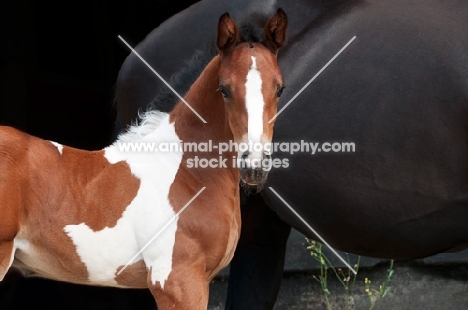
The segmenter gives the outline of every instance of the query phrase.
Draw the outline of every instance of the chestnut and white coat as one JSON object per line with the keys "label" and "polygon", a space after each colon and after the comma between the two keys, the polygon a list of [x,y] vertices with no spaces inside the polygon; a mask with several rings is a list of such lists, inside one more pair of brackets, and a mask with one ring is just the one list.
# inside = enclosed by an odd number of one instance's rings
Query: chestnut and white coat
{"label": "chestnut and white coat", "polygon": [[[281,9],[266,22],[263,42],[240,42],[237,25],[226,13],[219,20],[217,44],[220,52],[207,66],[185,96],[185,100],[207,121],[206,125],[183,102],[179,102],[171,113],[149,112],[143,116],[140,125],[132,127],[107,148],[97,151],[85,151],[37,138],[9,127],[0,127],[0,281],[12,265],[27,269],[38,275],[58,280],[84,284],[136,288],[150,288],[160,309],[206,309],[208,301],[208,282],[231,261],[240,233],[239,179],[251,184],[260,184],[266,180],[266,173],[251,173],[256,167],[247,166],[240,172],[230,159],[238,154],[231,150],[221,155],[227,159],[228,168],[187,168],[187,160],[194,157],[217,158],[218,152],[198,153],[194,151],[151,152],[122,150],[123,143],[153,143],[181,141],[198,143],[210,140],[214,143],[233,141],[267,143],[272,141],[273,123],[267,123],[276,113],[278,95],[283,86],[282,76],[276,61],[276,52],[284,43],[287,20],[285,13]],[[258,152],[240,154],[243,160],[264,156]],[[184,212],[175,216],[185,206]]]}

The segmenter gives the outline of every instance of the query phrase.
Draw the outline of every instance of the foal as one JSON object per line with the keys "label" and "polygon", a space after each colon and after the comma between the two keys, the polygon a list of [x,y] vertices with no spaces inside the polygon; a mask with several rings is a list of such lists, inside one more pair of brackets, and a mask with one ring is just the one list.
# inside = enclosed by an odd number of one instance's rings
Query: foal
{"label": "foal", "polygon": [[[112,145],[100,151],[84,151],[36,138],[8,127],[0,127],[0,281],[11,265],[25,268],[40,276],[74,283],[150,289],[160,309],[206,309],[208,301],[208,283],[231,259],[240,234],[239,170],[234,159],[237,155],[242,163],[242,179],[254,185],[265,181],[266,173],[253,160],[269,157],[261,150],[229,150],[219,155],[219,149],[207,152],[182,147],[182,143],[211,143],[216,146],[229,141],[266,144],[272,140],[273,123],[267,123],[275,114],[283,83],[276,59],[277,50],[284,44],[287,21],[285,13],[281,9],[266,22],[263,42],[240,42],[237,25],[226,12],[219,20],[217,43],[220,52],[207,66],[185,96],[185,100],[207,123],[203,123],[186,104],[179,102],[171,113],[148,112],[143,118],[140,125],[132,127]],[[127,149],[144,143],[162,147],[166,142],[176,142],[181,146],[170,152]],[[223,165],[219,168],[188,165],[196,156]],[[184,212],[176,215],[185,206]]]}

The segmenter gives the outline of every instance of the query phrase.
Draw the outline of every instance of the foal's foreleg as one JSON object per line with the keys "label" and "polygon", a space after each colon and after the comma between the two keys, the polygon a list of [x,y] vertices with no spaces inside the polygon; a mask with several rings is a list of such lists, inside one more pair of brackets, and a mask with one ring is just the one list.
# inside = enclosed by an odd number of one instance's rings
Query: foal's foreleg
{"label": "foal's foreleg", "polygon": [[206,310],[208,306],[208,283],[203,268],[193,268],[193,266],[186,266],[182,267],[174,267],[163,287],[159,283],[153,284],[149,278],[148,282],[151,292],[155,298],[159,310],[175,309],[178,310]]}
{"label": "foal's foreleg", "polygon": [[[22,198],[19,182],[15,182],[19,177],[11,167],[9,159],[2,154],[0,158],[0,232],[0,281],[2,281],[13,262],[15,248],[14,247],[14,240],[17,235],[20,228],[20,213]],[[1,146],[0,151],[2,151]]]}
{"label": "foal's foreleg", "polygon": [[[16,212],[17,208],[14,208],[15,204],[9,205],[0,205],[0,281],[2,281],[13,262],[14,254],[14,239],[18,231],[19,225],[17,219],[18,217]],[[3,201],[9,201],[5,197],[0,190],[0,203]]]}
{"label": "foal's foreleg", "polygon": [[4,278],[13,261],[14,249],[14,242],[12,241],[1,241],[0,244],[0,280],[1,282]]}

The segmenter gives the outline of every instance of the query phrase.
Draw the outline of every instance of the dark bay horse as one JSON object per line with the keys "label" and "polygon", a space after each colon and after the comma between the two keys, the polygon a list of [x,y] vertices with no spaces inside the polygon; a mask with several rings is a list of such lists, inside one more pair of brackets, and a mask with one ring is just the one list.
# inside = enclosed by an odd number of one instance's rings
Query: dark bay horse
{"label": "dark bay horse", "polygon": [[[24,268],[39,276],[79,284],[133,288],[149,288],[160,309],[206,309],[208,302],[208,283],[232,258],[240,234],[240,209],[239,180],[260,186],[269,171],[256,163],[269,157],[267,148],[241,150],[241,145],[253,142],[265,146],[272,141],[274,122],[267,122],[276,114],[278,101],[284,84],[276,56],[285,39],[287,17],[281,9],[264,23],[263,41],[241,41],[238,26],[226,12],[219,18],[217,41],[218,54],[210,60],[184,97],[170,113],[152,111],[143,115],[140,124],[132,126],[110,146],[98,151],[85,151],[34,137],[10,127],[0,127],[0,215],[0,281],[11,266]],[[206,144],[239,146],[225,151],[196,149],[195,144]],[[207,167],[188,164],[196,157],[214,164]]]}
{"label": "dark bay horse", "polygon": [[[333,246],[344,251],[380,258],[413,259],[464,247],[468,244],[468,28],[468,2],[455,0],[443,1],[391,1],[379,0],[321,1],[301,0],[297,1],[203,0],[168,20],[148,35],[136,48],[160,74],[167,78],[184,66],[183,62],[211,43],[204,33],[219,12],[229,10],[233,16],[269,15],[277,5],[284,7],[292,21],[288,29],[289,45],[278,54],[286,82],[283,105],[291,98],[355,35],[355,40],[276,119],[274,142],[354,143],[355,151],[350,153],[320,152],[273,153],[274,158],[288,158],[290,167],[271,171],[267,182]],[[291,225],[310,237],[316,238],[267,187],[261,194],[248,196],[242,207],[242,234],[231,265],[227,309],[272,309],[281,280],[286,242]],[[124,126],[136,117],[138,109],[144,110],[164,88],[153,74],[131,54],[122,66],[117,85],[117,102],[120,123]],[[172,110],[170,105],[152,105],[161,110]]]}

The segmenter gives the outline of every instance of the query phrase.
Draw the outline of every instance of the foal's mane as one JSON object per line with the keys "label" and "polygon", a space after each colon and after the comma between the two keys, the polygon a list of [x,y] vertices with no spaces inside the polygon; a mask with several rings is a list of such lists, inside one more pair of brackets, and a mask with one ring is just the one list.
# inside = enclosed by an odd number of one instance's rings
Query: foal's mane
{"label": "foal's mane", "polygon": [[[200,75],[208,64],[218,53],[214,40],[209,46],[202,50],[196,50],[191,59],[185,62],[185,66],[171,76],[169,83],[181,96],[184,96],[191,86]],[[253,13],[246,18],[245,21],[240,23],[239,32],[241,42],[248,42],[253,43],[263,41],[263,26],[268,17],[257,13]],[[159,111],[169,113],[180,99],[171,91],[165,85],[158,90],[157,94],[147,107],[147,111]]]}
{"label": "foal's mane", "polygon": [[131,126],[124,132],[118,136],[117,140],[121,142],[133,142],[137,141],[146,136],[154,132],[159,126],[162,120],[166,114],[160,111],[154,110],[150,110],[144,113],[139,113],[140,123]]}

